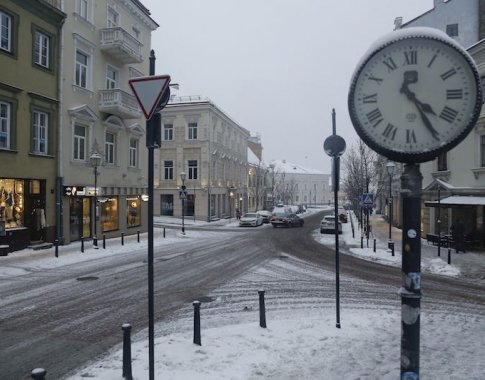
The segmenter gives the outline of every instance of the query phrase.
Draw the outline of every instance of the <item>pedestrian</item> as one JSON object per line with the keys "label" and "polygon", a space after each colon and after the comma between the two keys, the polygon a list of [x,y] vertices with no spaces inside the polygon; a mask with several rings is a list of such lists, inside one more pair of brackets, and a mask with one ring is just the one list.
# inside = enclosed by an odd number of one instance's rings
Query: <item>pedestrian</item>
{"label": "pedestrian", "polygon": [[236,210],[236,218],[239,220],[241,217],[241,213],[239,209],[237,207]]}
{"label": "pedestrian", "polygon": [[450,230],[455,246],[456,253],[462,252],[465,253],[464,238],[465,233],[464,232],[464,226],[460,219],[456,219],[454,223],[451,225]]}

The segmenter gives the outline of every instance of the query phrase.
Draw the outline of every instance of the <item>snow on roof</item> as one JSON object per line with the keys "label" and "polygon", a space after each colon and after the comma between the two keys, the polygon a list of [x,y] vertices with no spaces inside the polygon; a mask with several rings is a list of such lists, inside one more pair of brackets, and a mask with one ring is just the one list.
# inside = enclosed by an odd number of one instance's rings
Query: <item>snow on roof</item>
{"label": "snow on roof", "polygon": [[321,175],[328,174],[316,169],[305,168],[297,164],[291,163],[285,160],[275,160],[270,163],[275,165],[275,172],[282,172],[290,174],[319,174]]}

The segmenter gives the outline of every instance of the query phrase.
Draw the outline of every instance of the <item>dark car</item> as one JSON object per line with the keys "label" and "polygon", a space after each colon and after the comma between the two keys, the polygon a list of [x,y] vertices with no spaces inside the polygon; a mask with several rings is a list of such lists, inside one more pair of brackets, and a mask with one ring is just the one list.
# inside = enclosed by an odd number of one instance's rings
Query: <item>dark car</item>
{"label": "dark car", "polygon": [[271,219],[271,223],[275,228],[279,226],[290,227],[297,226],[302,227],[304,223],[304,219],[300,217],[293,213],[274,213],[272,218]]}

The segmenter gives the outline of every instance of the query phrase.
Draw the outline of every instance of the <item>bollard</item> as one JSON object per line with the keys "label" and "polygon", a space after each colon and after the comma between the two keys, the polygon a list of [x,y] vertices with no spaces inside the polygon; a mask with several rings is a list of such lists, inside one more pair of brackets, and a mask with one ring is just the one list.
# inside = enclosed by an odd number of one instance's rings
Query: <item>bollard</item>
{"label": "bollard", "polygon": [[58,252],[59,240],[57,239],[56,238],[54,242],[55,248],[55,257],[57,258],[59,257]]}
{"label": "bollard", "polygon": [[369,247],[369,239],[367,236],[366,241],[366,245],[368,249]]}
{"label": "bollard", "polygon": [[194,302],[193,300],[194,314],[194,332],[193,343],[199,345],[200,347],[201,343],[201,339],[200,322],[200,301],[195,300]]}
{"label": "bollard", "polygon": [[451,248],[449,244],[448,249],[448,257],[447,261],[448,265],[451,265]]}
{"label": "bollard", "polygon": [[363,249],[364,248],[363,245],[363,236],[361,236],[361,248]]}
{"label": "bollard", "polygon": [[84,253],[84,239],[85,238],[81,237],[81,253]]}
{"label": "bollard", "polygon": [[137,234],[137,241],[139,244],[140,240],[140,232],[138,229]]}
{"label": "bollard", "polygon": [[106,249],[106,236],[107,235],[103,234],[103,244],[102,242],[103,246],[103,249]]}
{"label": "bollard", "polygon": [[376,238],[374,238],[373,241],[373,252],[376,253]]}
{"label": "bollard", "polygon": [[167,237],[166,236],[165,226],[163,229],[163,238]]}
{"label": "bollard", "polygon": [[394,249],[394,242],[391,241],[389,244],[391,251],[392,256],[396,255],[395,254]]}
{"label": "bollard", "polygon": [[123,362],[122,377],[131,380],[133,379],[132,374],[132,369],[131,346],[131,326],[128,322],[122,325],[123,335]]}
{"label": "bollard", "polygon": [[122,231],[121,236],[121,244],[123,247],[124,243],[124,234]]}
{"label": "bollard", "polygon": [[31,375],[32,379],[39,380],[45,380],[46,370],[42,368],[36,368],[31,371]]}
{"label": "bollard", "polygon": [[264,298],[265,292],[264,290],[258,290],[259,298],[259,305],[260,323],[260,327],[264,328],[268,327],[266,326],[265,307],[265,302]]}
{"label": "bollard", "polygon": [[98,249],[98,241],[97,236],[94,236],[93,239],[93,247],[94,249]]}

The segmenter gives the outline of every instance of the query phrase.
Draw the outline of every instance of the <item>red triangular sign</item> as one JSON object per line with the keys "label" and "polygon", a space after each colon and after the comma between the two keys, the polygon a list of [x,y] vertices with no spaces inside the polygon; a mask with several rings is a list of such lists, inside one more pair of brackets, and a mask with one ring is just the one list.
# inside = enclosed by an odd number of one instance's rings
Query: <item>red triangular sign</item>
{"label": "red triangular sign", "polygon": [[171,79],[169,75],[162,75],[160,76],[154,76],[140,77],[129,80],[129,84],[147,120],[151,118],[162,96],[169,84]]}

